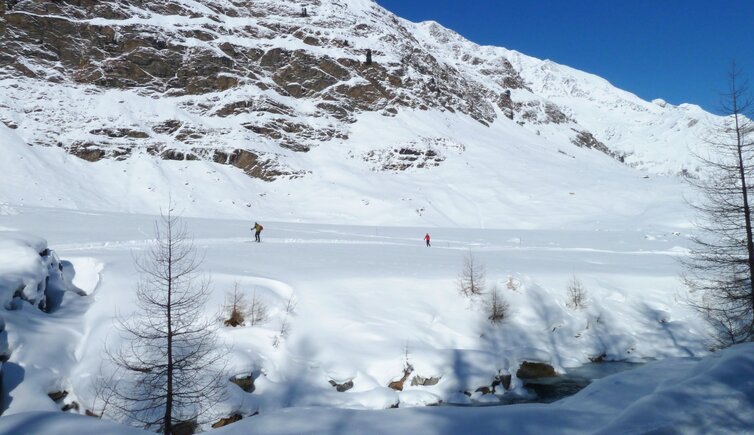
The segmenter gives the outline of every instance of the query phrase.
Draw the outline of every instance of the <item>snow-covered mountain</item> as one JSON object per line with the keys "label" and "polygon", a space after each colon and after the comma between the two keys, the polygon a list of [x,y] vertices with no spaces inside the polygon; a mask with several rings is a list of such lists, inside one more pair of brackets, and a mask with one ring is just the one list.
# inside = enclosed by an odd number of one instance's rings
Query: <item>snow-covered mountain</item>
{"label": "snow-covered mountain", "polygon": [[[523,216],[555,211],[535,204],[557,203],[564,194],[587,209],[593,202],[584,188],[593,183],[578,174],[593,173],[620,203],[630,201],[636,190],[626,179],[639,179],[647,173],[672,174],[695,168],[687,150],[699,146],[708,114],[697,107],[645,101],[589,74],[502,48],[479,46],[434,22],[412,23],[397,17],[371,0],[67,1],[53,2],[26,0],[0,3],[0,145],[3,151],[0,202],[80,208],[154,212],[171,194],[189,214],[202,214],[210,206],[214,214],[239,216],[249,212],[264,218],[370,222],[425,223],[440,225],[516,225],[520,219],[509,217],[514,210],[529,209]],[[489,205],[482,212],[468,206],[482,197]],[[531,178],[538,178],[547,189],[532,189]]]}
{"label": "snow-covered mountain", "polygon": [[[228,394],[203,426],[234,423],[216,433],[293,433],[642,432],[662,430],[739,433],[752,426],[752,383],[740,379],[752,370],[751,345],[710,353],[710,327],[686,302],[690,294],[679,279],[680,261],[690,250],[692,212],[682,196],[693,195],[677,174],[693,176],[697,169],[691,152],[702,150],[705,131],[716,118],[695,106],[644,101],[596,76],[503,48],[479,46],[434,22],[411,23],[366,0],[0,0],[0,336],[0,433],[137,433],[85,415],[120,421],[103,396],[101,380],[116,372],[105,350],[125,343],[116,330],[117,317],[136,315],[137,260],[153,244],[155,216],[172,201],[183,215],[212,283],[203,315],[216,319],[220,337],[215,344],[227,357]],[[536,400],[538,375],[565,386],[585,367],[596,380],[618,365],[651,361],[645,367],[609,376],[559,403],[474,408],[468,406]],[[265,306],[265,318],[230,328],[220,314],[232,288]],[[458,293],[460,267],[472,259],[485,271],[486,295],[469,298]],[[490,322],[490,294],[501,295],[509,309],[501,324]],[[252,220],[265,224],[262,243],[250,243]],[[578,283],[586,302],[574,305],[572,292]],[[525,369],[533,365],[547,372],[534,376]],[[431,248],[421,239],[431,232]]]}

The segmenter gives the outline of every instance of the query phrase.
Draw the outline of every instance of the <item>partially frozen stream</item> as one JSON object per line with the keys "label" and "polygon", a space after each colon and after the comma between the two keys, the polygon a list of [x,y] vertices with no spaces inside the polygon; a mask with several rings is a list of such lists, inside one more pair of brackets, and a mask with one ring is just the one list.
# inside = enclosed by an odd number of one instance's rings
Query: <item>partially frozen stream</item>
{"label": "partially frozen stream", "polygon": [[464,403],[443,403],[444,406],[463,407],[481,407],[509,405],[527,403],[552,403],[576,394],[594,381],[611,375],[641,367],[643,363],[615,362],[602,362],[600,363],[590,363],[576,368],[568,369],[566,373],[555,377],[522,380],[529,395],[521,395],[510,393],[501,397],[499,402],[492,401]]}
{"label": "partially frozen stream", "polygon": [[524,384],[527,389],[533,393],[533,397],[529,398],[519,398],[513,403],[551,403],[573,395],[587,386],[593,381],[621,372],[634,369],[643,365],[639,363],[617,362],[602,362],[600,363],[590,363],[576,368],[570,369],[563,375],[556,377],[526,380]]}

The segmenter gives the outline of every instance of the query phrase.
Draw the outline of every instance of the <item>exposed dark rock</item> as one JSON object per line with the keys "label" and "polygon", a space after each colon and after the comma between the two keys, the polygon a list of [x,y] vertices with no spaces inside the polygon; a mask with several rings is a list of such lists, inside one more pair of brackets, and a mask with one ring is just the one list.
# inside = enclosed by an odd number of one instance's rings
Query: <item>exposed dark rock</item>
{"label": "exposed dark rock", "polygon": [[440,381],[441,377],[423,377],[415,374],[411,381],[411,386],[432,386],[436,385]]}
{"label": "exposed dark rock", "polygon": [[413,366],[409,364],[405,364],[403,376],[399,380],[390,382],[388,386],[390,388],[397,391],[403,391],[404,385],[405,382],[413,371]]}
{"label": "exposed dark rock", "polygon": [[169,149],[165,149],[160,154],[161,158],[168,160],[174,160],[181,161],[186,160],[190,161],[200,159],[196,155],[192,153],[188,153],[181,151]]}
{"label": "exposed dark rock", "polygon": [[163,122],[152,127],[152,129],[155,133],[164,134],[173,134],[184,124],[180,121],[176,120],[168,120]]}
{"label": "exposed dark rock", "polygon": [[239,414],[234,414],[226,418],[221,419],[215,423],[210,426],[214,429],[220,428],[236,422],[241,420],[243,417]]}
{"label": "exposed dark rock", "polygon": [[64,413],[65,412],[72,410],[78,411],[80,407],[79,406],[78,402],[74,401],[71,401],[73,402],[64,405],[61,409]]}
{"label": "exposed dark rock", "polygon": [[349,390],[353,388],[354,384],[352,380],[347,381],[347,382],[339,384],[333,380],[330,380],[329,383],[334,387],[335,387],[338,392],[344,392]]}
{"label": "exposed dark rock", "polygon": [[280,171],[274,168],[271,162],[267,161],[261,161],[258,155],[250,151],[240,149],[236,149],[229,153],[218,150],[214,152],[213,160],[218,163],[233,165],[243,170],[248,175],[252,177],[261,179],[265,181],[271,181],[279,176],[284,175]]}
{"label": "exposed dark rock", "polygon": [[172,435],[191,435],[195,434],[199,427],[198,423],[194,420],[188,420],[190,421],[185,421],[177,423],[173,425]]}
{"label": "exposed dark rock", "polygon": [[512,378],[511,374],[500,374],[495,376],[491,385],[494,391],[498,386],[502,386],[506,390],[510,389]]}
{"label": "exposed dark rock", "polygon": [[438,151],[430,148],[425,149],[421,149],[410,147],[403,147],[390,150],[377,150],[366,153],[363,157],[364,161],[375,163],[378,169],[386,171],[404,171],[411,168],[427,168],[439,166],[445,159]]}
{"label": "exposed dark rock", "polygon": [[141,139],[148,138],[150,134],[143,132],[126,128],[119,128],[115,129],[109,128],[103,128],[101,129],[90,130],[90,134],[99,135],[103,135],[107,136],[111,138],[123,138],[125,137],[130,138]]}
{"label": "exposed dark rock", "polygon": [[67,398],[68,392],[64,390],[62,391],[57,391],[48,393],[48,395],[54,402],[58,402],[63,400],[66,396]]}
{"label": "exposed dark rock", "polygon": [[2,120],[3,124],[10,129],[17,129],[18,127],[18,126],[15,122],[8,120]]}
{"label": "exposed dark rock", "polygon": [[248,375],[237,375],[231,378],[229,381],[237,385],[244,391],[248,393],[253,393],[255,390],[254,379],[251,374]]}
{"label": "exposed dark rock", "polygon": [[606,145],[595,138],[592,133],[585,131],[579,131],[575,129],[571,129],[578,134],[570,141],[577,146],[584,148],[592,149],[603,153],[623,163],[625,160],[626,155],[617,153],[609,149]]}
{"label": "exposed dark rock", "polygon": [[484,395],[492,394],[494,391],[491,387],[485,386],[483,386],[476,389],[475,392],[478,392]]}
{"label": "exposed dark rock", "polygon": [[580,147],[597,150],[606,154],[610,154],[610,149],[594,137],[590,132],[586,131],[582,131],[574,130],[578,134],[572,139],[572,143]]}
{"label": "exposed dark rock", "polygon": [[205,130],[191,126],[183,125],[181,129],[177,131],[177,132],[174,136],[176,140],[186,143],[192,143],[205,137],[207,133]]}
{"label": "exposed dark rock", "polygon": [[574,122],[571,118],[561,111],[559,107],[551,103],[546,103],[544,109],[547,119],[550,123],[559,124],[569,122]]}
{"label": "exposed dark rock", "polygon": [[94,144],[86,142],[77,142],[66,149],[69,153],[84,160],[91,162],[95,162],[100,160],[104,158],[106,154],[105,151]]}
{"label": "exposed dark rock", "polygon": [[520,379],[535,379],[549,377],[554,377],[558,376],[554,368],[550,364],[539,362],[531,362],[523,361],[517,371],[516,377]]}

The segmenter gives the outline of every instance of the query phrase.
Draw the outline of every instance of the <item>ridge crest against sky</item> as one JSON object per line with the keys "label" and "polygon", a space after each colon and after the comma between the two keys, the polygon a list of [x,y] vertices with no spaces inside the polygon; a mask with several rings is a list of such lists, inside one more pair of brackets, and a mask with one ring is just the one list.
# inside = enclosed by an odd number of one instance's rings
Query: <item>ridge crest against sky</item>
{"label": "ridge crest against sky", "polygon": [[754,18],[754,0],[728,0],[721,2],[702,0],[623,1],[613,0],[539,0],[528,2],[501,0],[476,0],[469,2],[454,0],[376,0],[379,4],[399,16],[415,22],[434,20],[478,44],[499,46],[542,59],[547,59],[603,77],[619,88],[632,92],[646,100],[661,98],[673,104],[692,103],[714,113],[719,112],[720,95],[726,87],[727,73],[731,60],[735,59],[745,78],[754,77],[754,32],[751,25]]}

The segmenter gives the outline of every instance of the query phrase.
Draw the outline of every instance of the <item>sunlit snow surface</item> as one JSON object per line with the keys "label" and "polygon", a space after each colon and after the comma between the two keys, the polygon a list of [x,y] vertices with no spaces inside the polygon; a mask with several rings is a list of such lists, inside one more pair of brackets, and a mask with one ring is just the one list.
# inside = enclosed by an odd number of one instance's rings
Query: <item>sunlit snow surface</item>
{"label": "sunlit snow surface", "polygon": [[[17,128],[0,123],[0,298],[5,306],[0,348],[11,353],[3,368],[1,433],[131,433],[127,428],[64,412],[46,394],[65,389],[83,412],[96,406],[92,381],[110,365],[103,356],[104,343],[119,344],[113,318],[132,314],[137,274],[133,261],[148,248],[157,214],[172,200],[187,220],[214,290],[205,314],[218,319],[225,295],[237,283],[248,298],[255,294],[269,306],[269,322],[221,331],[221,341],[232,346],[228,354],[229,374],[254,374],[256,390],[250,395],[232,385],[220,411],[250,416],[217,433],[421,433],[684,432],[743,432],[754,427],[754,364],[751,345],[709,355],[706,326],[687,305],[678,260],[688,253],[692,214],[684,199],[694,194],[673,173],[697,168],[690,151],[699,151],[711,116],[695,106],[645,102],[595,76],[501,48],[477,46],[434,23],[414,24],[395,19],[439,60],[496,93],[504,90],[479,72],[508,59],[530,88],[511,91],[515,102],[555,102],[578,124],[518,124],[499,113],[490,127],[458,112],[401,108],[394,118],[368,112],[354,113],[355,123],[344,125],[349,139],[323,142],[305,154],[286,150],[239,127],[244,118],[219,118],[187,110],[205,97],[154,98],[132,92],[18,78],[0,79],[4,101],[0,114]],[[91,128],[130,125],[149,132],[152,124],[174,118],[229,130],[228,134],[207,137],[205,146],[235,147],[248,143],[304,176],[267,182],[249,177],[236,168],[203,161],[162,161],[139,149],[123,161],[86,162],[50,144],[92,139]],[[561,372],[603,355],[607,360],[659,362],[598,381],[572,398],[553,404],[479,408],[422,407],[433,403],[490,403],[503,398],[474,392],[500,374],[514,374],[521,361],[545,361]],[[455,280],[469,251],[486,267],[489,287],[497,285],[512,309],[503,326],[490,326],[479,304],[460,297]],[[431,140],[445,159],[436,167],[385,173],[364,155]],[[38,254],[48,246],[60,256],[65,290],[54,312],[46,313],[13,297],[20,287],[33,294],[47,273]],[[388,13],[367,0],[323,4],[320,15],[350,23],[365,20],[389,33],[396,31]],[[625,158],[627,164],[570,143],[575,129],[583,127]],[[441,378],[435,386],[410,386],[397,393],[386,386],[400,377],[407,359],[417,376]],[[575,275],[588,293],[587,308],[575,311],[566,307],[566,286]],[[329,120],[312,117],[314,104],[265,91],[267,97],[294,106],[302,119],[320,126]],[[353,39],[354,50],[369,47],[386,54],[380,61],[400,61],[393,49],[373,34]],[[285,35],[262,44],[338,56],[330,47],[312,47]],[[201,27],[203,18],[158,17],[141,25]],[[260,96],[255,86],[246,86],[207,98],[228,102]],[[273,347],[289,300],[295,301],[289,336]],[[250,228],[255,220],[265,225],[261,244],[254,243]],[[353,381],[353,389],[340,394],[330,383]],[[177,149],[191,148],[170,137],[158,137]],[[514,377],[510,395],[523,393],[521,382]],[[256,25],[245,16],[226,25]],[[431,249],[422,244],[426,231],[432,235]],[[257,46],[253,38],[234,42]]]}
{"label": "sunlit snow surface", "polygon": [[[536,229],[497,230],[304,224],[265,221],[261,244],[253,243],[249,221],[188,218],[187,223],[205,259],[203,269],[211,277],[214,291],[206,315],[216,317],[225,295],[237,281],[249,297],[255,292],[270,306],[270,319],[265,325],[222,330],[222,339],[233,347],[228,356],[230,374],[255,373],[257,389],[250,395],[233,386],[224,410],[260,415],[225,430],[291,433],[417,430],[457,433],[466,423],[472,428],[544,430],[549,417],[558,428],[595,429],[612,423],[621,428],[639,424],[628,405],[663,384],[671,390],[655,392],[651,400],[663,401],[664,393],[673,399],[666,421],[692,421],[678,407],[704,407],[707,396],[744,394],[751,400],[752,386],[745,382],[729,382],[735,370],[754,370],[744,352],[725,354],[734,359],[721,373],[705,371],[719,360],[663,362],[600,381],[580,394],[556,405],[520,405],[491,409],[423,409],[358,413],[344,409],[383,409],[399,403],[404,407],[457,400],[458,392],[488,385],[497,373],[514,373],[522,360],[548,362],[558,370],[578,366],[603,353],[608,360],[638,361],[707,355],[705,324],[683,303],[686,293],[679,280],[678,258],[687,252],[687,233],[681,228],[641,226],[592,230]],[[136,277],[132,258],[142,255],[153,233],[154,216],[15,207],[17,213],[0,216],[0,225],[46,238],[50,247],[76,271],[71,283],[89,296],[67,295],[59,310],[47,315],[30,306],[4,313],[12,355],[3,368],[6,384],[4,430],[24,412],[59,409],[45,394],[65,388],[85,409],[93,406],[92,380],[100,371],[104,341],[118,342],[112,324],[116,311],[127,316],[132,310]],[[479,306],[457,295],[455,280],[468,251],[486,266],[488,285],[497,285],[512,307],[510,319],[499,327],[490,326]],[[402,393],[388,389],[386,384],[400,377],[407,353],[416,375],[441,377],[439,384],[430,387],[408,386]],[[575,274],[588,291],[588,307],[574,312],[566,307],[566,284]],[[289,335],[277,349],[272,346],[290,297],[296,301]],[[339,394],[328,381],[354,381],[352,390]],[[688,378],[697,373],[712,384],[706,391]],[[720,406],[732,412],[744,401],[728,398]],[[4,267],[23,271],[26,260],[21,256]],[[4,243],[23,236],[37,244],[36,237],[4,234]],[[424,247],[422,237],[431,231],[433,247]],[[521,391],[520,381],[514,380],[511,395]],[[711,413],[698,418],[713,420],[723,415]],[[745,414],[733,423],[751,421]]]}

